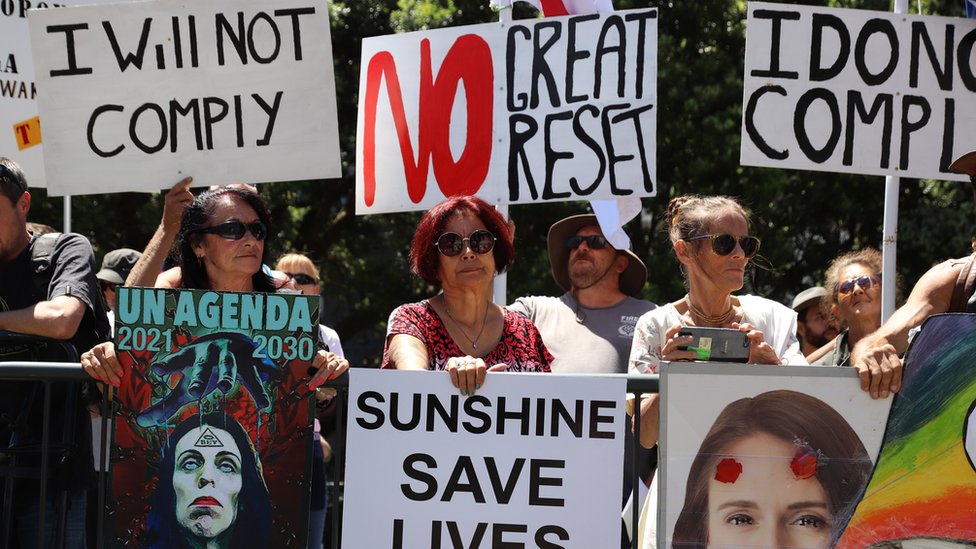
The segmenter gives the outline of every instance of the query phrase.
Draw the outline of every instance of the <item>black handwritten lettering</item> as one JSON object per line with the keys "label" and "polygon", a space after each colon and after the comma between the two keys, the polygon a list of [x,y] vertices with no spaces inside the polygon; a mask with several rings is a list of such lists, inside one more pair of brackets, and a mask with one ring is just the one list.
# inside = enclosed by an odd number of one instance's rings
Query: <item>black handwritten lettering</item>
{"label": "black handwritten lettering", "polygon": [[[841,19],[837,16],[826,14],[813,14],[812,21],[811,54],[809,74],[810,80],[815,82],[829,80],[839,75],[848,61],[851,48],[851,41],[849,32]],[[822,67],[820,63],[822,59],[823,33],[826,28],[833,29],[839,42],[837,57],[829,67]]]}
{"label": "black handwritten lettering", "polygon": [[127,53],[123,56],[121,49],[110,21],[103,21],[102,24],[110,43],[113,52],[121,72],[125,72],[130,65],[134,65],[137,69],[141,70],[152,22],[152,18],[145,18],[138,45],[135,53],[131,52]]}
{"label": "black handwritten lettering", "polygon": [[304,8],[295,8],[274,10],[275,17],[282,16],[289,17],[292,25],[292,34],[296,61],[301,61],[303,58],[301,36],[301,30],[299,16],[306,15],[311,15],[315,13],[315,7],[308,7]]}
{"label": "black handwritten lettering", "polygon": [[786,97],[787,93],[782,86],[774,85],[768,85],[759,88],[751,93],[747,102],[744,118],[744,125],[751,142],[767,157],[774,160],[785,160],[790,155],[787,149],[779,151],[770,146],[766,140],[759,132],[756,122],[756,112],[761,98],[768,93],[774,93]]}
{"label": "black handwritten lettering", "polygon": [[589,21],[600,18],[598,13],[571,17],[567,24],[568,28],[567,39],[568,49],[566,59],[565,79],[566,103],[574,103],[587,100],[590,97],[586,94],[582,95],[575,95],[573,91],[574,69],[576,61],[586,59],[591,57],[591,53],[584,49],[576,49],[577,37],[577,25]]}
{"label": "black handwritten lettering", "polygon": [[[595,55],[595,75],[593,97],[598,100],[601,96],[601,86],[603,82],[603,67],[604,57],[611,54],[615,55],[617,59],[615,75],[617,79],[617,97],[624,97],[624,91],[626,79],[626,51],[627,47],[626,40],[627,35],[623,19],[619,16],[614,15],[606,18],[598,39]],[[616,34],[617,40],[615,45],[608,44],[611,29]]]}
{"label": "black handwritten lettering", "polygon": [[68,65],[68,69],[63,69],[51,70],[49,73],[51,77],[70,76],[92,74],[93,70],[91,67],[79,67],[77,63],[74,32],[81,30],[88,30],[89,26],[85,23],[78,23],[67,25],[55,25],[47,26],[45,30],[49,34],[61,32],[65,34],[65,43]]}
{"label": "black handwritten lettering", "polygon": [[[129,135],[131,140],[139,149],[148,154],[152,154],[162,150],[166,143],[167,139],[167,131],[166,116],[161,107],[154,103],[145,103],[137,108],[134,112],[130,120],[129,129]],[[147,111],[151,111],[156,114],[160,137],[155,145],[149,145],[144,142],[137,129],[141,115]],[[154,126],[152,121],[146,123]]]}
{"label": "black handwritten lettering", "polygon": [[89,119],[87,127],[87,139],[89,147],[94,153],[103,158],[111,157],[120,153],[126,147],[121,144],[113,150],[106,151],[97,146],[94,142],[94,130],[96,122],[101,115],[106,112],[124,112],[124,107],[120,105],[104,105],[95,109]]}
{"label": "black handwritten lettering", "polygon": [[[830,158],[840,138],[841,126],[839,107],[836,98],[832,92],[823,88],[815,88],[805,92],[799,99],[794,114],[794,132],[798,145],[808,159],[817,163],[822,163]],[[818,149],[811,142],[806,130],[805,124],[808,111],[814,102],[818,100],[824,102],[830,113],[831,120],[830,124],[831,132],[824,146]]]}
{"label": "black handwritten lettering", "polygon": [[772,21],[772,27],[770,47],[770,66],[768,70],[753,70],[750,74],[755,77],[768,78],[798,79],[799,75],[798,72],[781,70],[780,65],[780,51],[782,28],[782,21],[797,21],[801,18],[799,12],[791,11],[762,10],[758,9],[753,12],[754,19],[768,19]]}
{"label": "black handwritten lettering", "polygon": [[[927,99],[922,96],[906,95],[903,97],[902,108],[901,125],[902,129],[900,145],[900,155],[899,168],[906,171],[909,167],[910,156],[909,154],[910,148],[911,134],[921,129],[927,125],[931,117],[931,107]],[[921,110],[920,116],[914,121],[910,120],[910,111],[914,110],[913,106]]]}
{"label": "black handwritten lettering", "polygon": [[[899,59],[899,41],[898,36],[891,22],[885,19],[875,18],[866,22],[859,33],[855,46],[855,63],[857,71],[861,78],[867,85],[872,86],[883,84],[894,72],[897,67]],[[890,54],[887,65],[876,74],[872,74],[867,66],[867,43],[873,35],[881,33],[888,40]]]}
{"label": "black handwritten lettering", "polygon": [[928,34],[928,27],[923,22],[912,22],[909,86],[917,89],[918,84],[919,60],[920,56],[919,47],[924,44],[928,60],[941,89],[945,91],[952,91],[953,50],[954,38],[954,26],[945,24],[945,39],[943,56],[944,60],[942,66],[939,66],[938,57],[931,39]]}
{"label": "black handwritten lettering", "polygon": [[866,110],[862,94],[855,90],[849,90],[847,100],[847,110],[844,153],[842,163],[847,166],[853,165],[856,126],[855,115],[866,124],[872,124],[883,111],[882,141],[881,146],[882,154],[879,166],[886,169],[890,166],[890,148],[892,135],[893,115],[893,102],[894,98],[892,94],[879,94],[872,105],[870,110]]}
{"label": "black handwritten lettering", "polygon": [[[534,26],[531,83],[531,95],[530,104],[531,108],[538,108],[540,104],[539,79],[543,79],[549,99],[549,104],[553,107],[559,107],[561,103],[552,71],[546,59],[546,55],[550,48],[556,45],[561,35],[562,22],[557,21],[539,23]],[[552,31],[548,39],[543,42],[542,37],[546,30]]]}

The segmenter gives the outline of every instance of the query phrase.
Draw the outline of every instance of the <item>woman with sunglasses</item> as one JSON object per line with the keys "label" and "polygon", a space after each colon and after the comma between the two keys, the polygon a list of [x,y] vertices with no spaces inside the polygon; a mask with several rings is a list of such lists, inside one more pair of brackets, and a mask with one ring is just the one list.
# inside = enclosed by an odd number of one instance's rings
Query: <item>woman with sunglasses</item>
{"label": "woman with sunglasses", "polygon": [[825,287],[830,290],[824,299],[834,316],[840,319],[846,327],[836,338],[813,353],[809,358],[812,364],[845,366],[850,364],[850,352],[854,345],[863,338],[877,330],[881,325],[881,285],[882,253],[873,247],[860,250],[843,254],[832,261],[825,274]]}
{"label": "woman with sunglasses", "polygon": [[[680,299],[644,314],[637,322],[630,358],[631,371],[657,374],[660,361],[687,361],[696,359],[696,351],[686,349],[694,337],[678,335],[683,326],[730,328],[744,332],[750,341],[749,363],[806,364],[796,337],[796,313],[779,303],[753,295],[731,295],[743,287],[745,270],[760,248],[760,239],[749,234],[749,214],[743,206],[730,197],[686,195],[669,202],[667,217],[670,239],[689,291]],[[642,419],[641,443],[647,448],[657,443],[658,411],[657,394],[642,399]]]}
{"label": "woman with sunglasses", "polygon": [[382,367],[419,370],[448,370],[454,385],[464,394],[471,395],[484,384],[487,371],[549,371],[552,358],[535,326],[527,318],[492,303],[493,278],[508,269],[515,259],[511,233],[502,218],[492,206],[477,197],[455,196],[429,210],[420,221],[412,241],[410,259],[413,273],[429,284],[441,286],[442,292],[426,301],[399,306],[390,316]]}
{"label": "woman with sunglasses", "polygon": [[[194,197],[188,188],[193,179],[187,178],[177,183],[166,195],[162,222],[127,279],[126,286],[138,285],[245,292],[275,292],[277,286],[264,266],[267,260],[266,240],[271,222],[270,212],[261,197],[245,186],[234,185],[214,188]],[[105,342],[82,354],[82,364],[87,373],[96,380],[118,386],[123,373],[112,342]],[[326,380],[338,376],[348,368],[348,361],[334,353],[321,351],[313,358],[313,367],[319,369],[308,384],[314,390]],[[172,247],[180,271],[177,285],[171,278],[155,277]]]}

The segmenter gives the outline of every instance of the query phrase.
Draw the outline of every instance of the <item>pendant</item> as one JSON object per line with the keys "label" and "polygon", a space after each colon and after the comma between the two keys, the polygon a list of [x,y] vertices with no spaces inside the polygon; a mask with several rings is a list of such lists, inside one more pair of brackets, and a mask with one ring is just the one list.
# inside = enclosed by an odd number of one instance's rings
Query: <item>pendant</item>
{"label": "pendant", "polygon": [[477,343],[472,342],[472,347],[473,349],[477,349],[478,347]]}

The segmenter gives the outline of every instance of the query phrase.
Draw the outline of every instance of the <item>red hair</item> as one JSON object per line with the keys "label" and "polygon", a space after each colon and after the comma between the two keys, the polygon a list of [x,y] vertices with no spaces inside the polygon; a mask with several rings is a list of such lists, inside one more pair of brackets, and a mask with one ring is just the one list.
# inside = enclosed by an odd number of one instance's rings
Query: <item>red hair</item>
{"label": "red hair", "polygon": [[410,259],[412,272],[431,285],[440,283],[438,272],[439,253],[434,244],[443,232],[450,217],[470,212],[476,216],[497,239],[492,252],[494,257],[497,274],[506,271],[513,264],[515,253],[512,237],[505,221],[495,208],[482,199],[472,196],[453,196],[427,211],[417,226],[410,249]]}

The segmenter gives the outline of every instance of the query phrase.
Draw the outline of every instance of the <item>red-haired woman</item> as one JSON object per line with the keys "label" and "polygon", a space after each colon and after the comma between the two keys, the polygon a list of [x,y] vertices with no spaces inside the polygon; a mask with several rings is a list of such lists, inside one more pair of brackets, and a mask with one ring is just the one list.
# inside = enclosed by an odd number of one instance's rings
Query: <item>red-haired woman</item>
{"label": "red-haired woman", "polygon": [[419,370],[448,370],[454,384],[464,394],[471,394],[483,385],[488,370],[548,372],[552,357],[544,345],[537,329],[529,320],[491,302],[493,278],[510,267],[514,259],[514,248],[511,234],[503,219],[491,205],[476,197],[458,196],[449,199],[429,210],[420,221],[414,236],[410,252],[412,272],[426,282],[441,287],[442,293],[421,302],[402,305],[391,313],[382,367]]}

